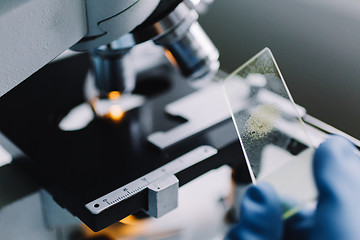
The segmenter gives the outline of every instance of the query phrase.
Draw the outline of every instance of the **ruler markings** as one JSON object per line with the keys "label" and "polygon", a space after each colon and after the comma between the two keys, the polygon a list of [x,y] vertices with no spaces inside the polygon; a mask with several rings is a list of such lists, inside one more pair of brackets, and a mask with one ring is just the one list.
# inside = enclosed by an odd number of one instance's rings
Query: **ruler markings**
{"label": "ruler markings", "polygon": [[[216,154],[217,150],[210,146],[201,146],[170,162],[159,168],[129,183],[124,186],[105,195],[85,205],[93,214],[99,214],[104,210],[142,191],[152,185],[156,186],[154,183],[161,181],[162,179],[179,172],[191,166]],[[111,201],[107,200],[111,198]]]}

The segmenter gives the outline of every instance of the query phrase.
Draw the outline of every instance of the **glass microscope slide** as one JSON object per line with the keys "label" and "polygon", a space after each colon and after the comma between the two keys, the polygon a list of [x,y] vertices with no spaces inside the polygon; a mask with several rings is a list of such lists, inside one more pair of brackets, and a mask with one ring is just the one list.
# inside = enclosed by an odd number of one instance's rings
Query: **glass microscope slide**
{"label": "glass microscope slide", "polygon": [[[309,135],[301,118],[305,113],[304,109],[295,104],[270,50],[265,48],[231,74],[224,80],[223,87],[241,145],[253,183],[262,182],[270,183],[283,201],[285,210],[283,217],[286,218],[297,212],[303,205],[316,199],[317,193],[312,172],[312,163],[314,148]],[[243,108],[238,110],[239,101],[242,101]]]}

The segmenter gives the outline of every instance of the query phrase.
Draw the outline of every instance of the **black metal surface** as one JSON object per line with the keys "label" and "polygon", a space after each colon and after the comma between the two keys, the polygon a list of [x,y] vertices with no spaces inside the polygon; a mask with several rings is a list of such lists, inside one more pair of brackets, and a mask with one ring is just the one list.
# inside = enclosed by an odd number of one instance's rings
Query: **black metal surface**
{"label": "black metal surface", "polygon": [[18,159],[15,163],[34,178],[51,193],[56,201],[75,215],[95,231],[99,230],[147,206],[147,193],[144,191],[112,207],[97,215],[93,215],[85,208],[85,204],[110,192],[132,181],[201,145],[211,145],[219,150],[219,154],[177,174],[181,186],[206,172],[224,164],[241,165],[241,151],[233,125],[230,119],[175,146],[164,152],[147,142],[146,138],[151,132],[170,129],[180,122],[166,115],[163,110],[166,104],[194,91],[178,74],[166,68],[152,74],[145,74],[148,79],[139,80],[136,91],[149,95],[149,99],[144,106],[126,113],[121,123],[115,124],[96,118],[84,129],[71,132],[64,132],[57,126],[61,119],[74,107],[84,102],[83,93],[83,82],[88,68],[87,55],[81,55],[46,66],[0,99],[0,130],[29,157]]}

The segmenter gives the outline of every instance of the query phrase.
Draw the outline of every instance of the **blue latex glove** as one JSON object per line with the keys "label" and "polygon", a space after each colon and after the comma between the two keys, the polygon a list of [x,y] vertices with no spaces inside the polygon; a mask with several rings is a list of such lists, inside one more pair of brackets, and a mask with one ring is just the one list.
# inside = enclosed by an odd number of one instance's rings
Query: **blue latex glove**
{"label": "blue latex glove", "polygon": [[280,201],[272,187],[270,185],[263,183],[250,187],[247,191],[243,199],[241,206],[241,210],[240,221],[229,233],[226,239],[233,240],[263,240],[300,239],[304,240],[308,239],[317,240],[360,240],[360,157],[355,153],[356,149],[350,142],[343,138],[338,136],[333,136],[319,146],[314,155],[314,177],[319,193],[318,204],[315,212],[308,212],[302,211],[285,221],[281,219],[282,214]]}

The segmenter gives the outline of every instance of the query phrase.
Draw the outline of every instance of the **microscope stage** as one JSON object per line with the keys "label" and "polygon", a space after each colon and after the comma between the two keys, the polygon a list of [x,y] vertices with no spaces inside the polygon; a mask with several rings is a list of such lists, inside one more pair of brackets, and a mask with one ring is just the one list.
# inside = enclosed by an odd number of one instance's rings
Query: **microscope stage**
{"label": "microscope stage", "polygon": [[200,147],[206,146],[215,149],[214,153],[197,160],[186,166],[181,166],[171,173],[175,175],[181,186],[208,171],[226,164],[239,167],[242,161],[234,157],[242,154],[231,119],[224,119],[219,123],[166,148],[161,149],[148,141],[148,136],[156,132],[167,131],[187,121],[165,114],[164,108],[167,104],[196,91],[174,71],[166,67],[140,75],[135,93],[146,96],[147,100],[142,106],[127,112],[121,122],[115,124],[107,120],[95,118],[84,128],[74,131],[64,131],[59,128],[59,123],[73,108],[85,102],[83,95],[83,83],[89,67],[87,55],[78,55],[48,65],[1,98],[0,105],[1,116],[0,121],[0,131],[10,139],[27,157],[16,157],[13,162],[33,178],[50,193],[59,204],[67,209],[95,231],[102,229],[117,221],[140,210],[149,211],[149,203],[148,186],[144,186],[123,199],[98,212],[90,211],[88,204],[124,187],[149,174],[165,167],[176,160]]}

